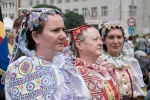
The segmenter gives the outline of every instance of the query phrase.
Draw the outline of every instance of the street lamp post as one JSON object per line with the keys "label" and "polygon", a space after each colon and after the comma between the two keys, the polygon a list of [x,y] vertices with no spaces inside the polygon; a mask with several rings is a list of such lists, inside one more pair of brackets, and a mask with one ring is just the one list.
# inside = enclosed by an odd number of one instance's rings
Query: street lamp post
{"label": "street lamp post", "polygon": [[135,16],[134,15],[134,0],[132,0],[132,12],[131,17]]}
{"label": "street lamp post", "polygon": [[121,21],[121,5],[122,1],[120,0],[120,23]]}

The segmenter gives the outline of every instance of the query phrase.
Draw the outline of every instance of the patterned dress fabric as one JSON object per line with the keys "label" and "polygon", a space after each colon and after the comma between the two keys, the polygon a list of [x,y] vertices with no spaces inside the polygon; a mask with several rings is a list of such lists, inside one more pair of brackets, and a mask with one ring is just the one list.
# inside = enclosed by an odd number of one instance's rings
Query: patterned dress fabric
{"label": "patterned dress fabric", "polygon": [[115,79],[112,79],[112,78],[108,71],[107,64],[108,64],[107,62],[103,60],[95,62],[97,63],[95,64],[88,63],[79,58],[75,58],[75,60],[74,64],[80,71],[82,75],[82,76],[84,79],[89,90],[91,97],[92,100],[120,100],[121,97],[119,93],[118,85]]}
{"label": "patterned dress fabric", "polygon": [[125,98],[134,98],[138,96],[145,96],[145,94],[143,90],[142,89],[145,85],[143,81],[143,76],[138,62],[135,58],[129,57],[121,53],[122,54],[118,57],[113,57],[107,53],[105,52],[103,52],[103,54],[100,58],[100,59],[104,59],[108,61],[110,64],[109,63],[108,67],[113,77],[116,77],[118,82],[119,82],[120,86],[119,85],[120,89],[120,92],[124,99]]}
{"label": "patterned dress fabric", "polygon": [[[28,57],[24,56],[13,62],[15,63],[10,64],[6,73],[5,80],[5,89],[6,99],[9,100],[89,100],[89,95],[88,90],[84,81],[81,77],[79,71],[73,66],[68,63],[63,64],[63,61],[61,65],[62,66],[56,67],[56,65],[47,61],[42,57]],[[78,84],[74,83],[78,81]]]}

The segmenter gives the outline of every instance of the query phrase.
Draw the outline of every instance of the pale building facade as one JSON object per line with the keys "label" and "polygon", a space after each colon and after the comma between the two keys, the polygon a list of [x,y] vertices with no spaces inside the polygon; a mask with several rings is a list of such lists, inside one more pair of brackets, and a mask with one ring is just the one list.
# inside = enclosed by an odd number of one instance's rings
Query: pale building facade
{"label": "pale building facade", "polygon": [[[134,27],[134,34],[142,34],[149,33],[150,31],[150,9],[149,3],[150,5],[150,0],[133,0],[134,1],[133,5],[133,14],[132,11],[132,0],[24,0],[20,0],[20,6],[23,7],[32,7],[40,4],[44,4],[53,5],[61,9],[63,13],[65,13],[69,11],[73,11],[80,14],[83,14],[85,19],[85,22],[89,24],[92,24],[100,28],[102,24],[108,21],[112,20],[121,21],[123,24],[125,28],[125,33],[128,34],[129,25],[127,24],[127,20],[133,16],[134,20],[135,18],[136,23]],[[18,1],[16,0],[4,0],[7,1]],[[16,15],[18,14],[13,13]]]}
{"label": "pale building facade", "polygon": [[2,0],[1,3],[2,14],[3,18],[8,17],[12,19],[13,20],[15,20],[18,16],[18,8],[19,2],[18,1],[20,0]]}

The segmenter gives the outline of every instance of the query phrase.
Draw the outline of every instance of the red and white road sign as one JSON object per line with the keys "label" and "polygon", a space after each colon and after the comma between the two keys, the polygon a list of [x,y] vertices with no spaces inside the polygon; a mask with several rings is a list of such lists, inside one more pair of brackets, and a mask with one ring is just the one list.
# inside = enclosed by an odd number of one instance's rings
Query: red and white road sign
{"label": "red and white road sign", "polygon": [[136,20],[134,18],[130,18],[127,20],[127,24],[132,27],[136,25]]}

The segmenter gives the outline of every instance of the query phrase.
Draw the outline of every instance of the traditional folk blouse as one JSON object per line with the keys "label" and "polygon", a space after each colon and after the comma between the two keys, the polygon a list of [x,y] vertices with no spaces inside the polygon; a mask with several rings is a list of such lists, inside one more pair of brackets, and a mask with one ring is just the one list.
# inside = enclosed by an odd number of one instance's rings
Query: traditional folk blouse
{"label": "traditional folk blouse", "polygon": [[119,88],[120,86],[120,92],[123,97],[132,98],[134,98],[140,96],[145,96],[145,95],[144,91],[140,88],[145,87],[145,84],[143,80],[143,75],[142,73],[138,62],[135,58],[126,56],[121,53],[119,57],[113,57],[107,53],[105,51],[100,58],[103,59],[107,60],[110,64],[108,66],[110,70],[113,75],[113,77],[116,77],[120,85]]}
{"label": "traditional folk blouse", "polygon": [[107,66],[107,62],[103,60],[100,63],[99,61],[94,64],[88,63],[84,61],[79,58],[75,58],[75,60],[74,65],[77,66],[80,71],[83,78],[84,78],[84,82],[85,81],[90,93],[91,97],[92,100],[120,100],[119,90],[117,86],[119,85],[112,79],[112,78],[108,71]]}
{"label": "traditional folk blouse", "polygon": [[23,56],[11,64],[10,64],[6,73],[5,80],[5,92],[6,100],[89,100],[90,96],[87,88],[85,83],[83,79],[80,75],[78,69],[73,66],[62,62],[61,66],[59,67],[47,61],[42,57],[29,57]]}

